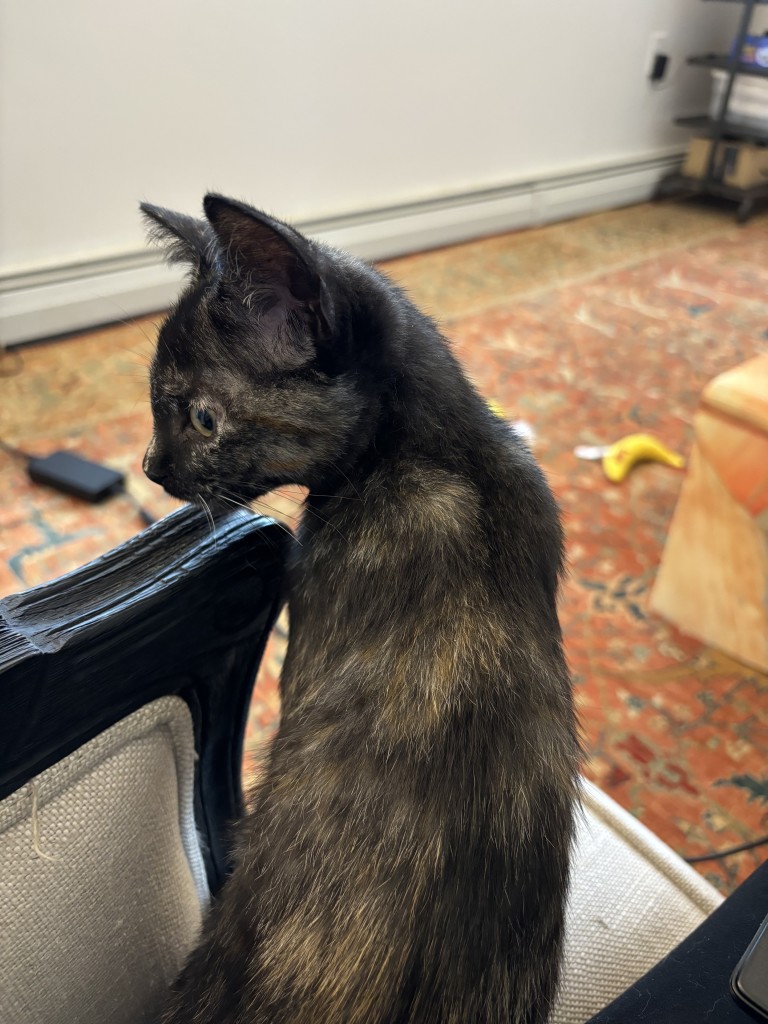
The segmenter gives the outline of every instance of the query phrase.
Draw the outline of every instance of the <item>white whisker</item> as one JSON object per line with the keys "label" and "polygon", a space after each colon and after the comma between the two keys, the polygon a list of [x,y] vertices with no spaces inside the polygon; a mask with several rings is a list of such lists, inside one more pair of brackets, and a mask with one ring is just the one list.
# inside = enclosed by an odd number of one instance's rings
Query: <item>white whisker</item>
{"label": "white whisker", "polygon": [[[329,518],[306,504],[306,498],[300,501],[276,488],[271,493],[277,494],[283,499],[291,502],[303,509],[304,512],[313,516],[331,528],[346,542],[347,538]],[[363,499],[349,497],[348,500],[359,501]],[[337,497],[332,495],[314,495],[316,496]],[[312,496],[312,492],[306,496],[308,497]]]}
{"label": "white whisker", "polygon": [[214,519],[210,508],[208,504],[201,494],[198,494],[198,499],[202,504],[209,520],[214,538],[215,549],[218,551],[218,537]]}
{"label": "white whisker", "polygon": [[[227,502],[232,505],[244,510],[252,515],[254,514],[253,509],[239,501],[234,500],[223,493],[219,490],[218,495],[222,500]],[[283,523],[278,520],[274,520],[275,524],[280,528],[300,546],[302,546],[291,530],[286,527]],[[267,504],[266,508],[271,508]]]}
{"label": "white whisker", "polygon": [[337,464],[331,462],[330,464],[333,469],[340,473],[343,478],[347,481],[359,499],[362,500],[362,497],[356,487],[352,481],[343,471]]}

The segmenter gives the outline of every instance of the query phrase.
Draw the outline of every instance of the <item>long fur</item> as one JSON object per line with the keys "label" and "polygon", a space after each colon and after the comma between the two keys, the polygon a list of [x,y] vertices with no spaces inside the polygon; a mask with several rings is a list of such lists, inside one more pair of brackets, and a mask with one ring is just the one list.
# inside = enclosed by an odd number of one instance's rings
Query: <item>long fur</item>
{"label": "long fur", "polygon": [[[543,1024],[557,990],[580,751],[555,606],[564,557],[558,511],[546,483],[524,443],[490,411],[467,380],[437,328],[385,277],[350,257],[311,243],[287,226],[236,201],[210,195],[198,231],[183,222],[183,252],[200,241],[194,279],[161,331],[151,377],[155,430],[144,468],[178,497],[218,504],[245,502],[289,481],[310,488],[288,575],[289,647],[281,682],[282,718],[251,813],[240,827],[235,870],[205,922],[203,937],[175,985],[163,1022],[178,1024]],[[209,409],[217,422],[214,436],[202,437],[190,426],[189,407]]]}

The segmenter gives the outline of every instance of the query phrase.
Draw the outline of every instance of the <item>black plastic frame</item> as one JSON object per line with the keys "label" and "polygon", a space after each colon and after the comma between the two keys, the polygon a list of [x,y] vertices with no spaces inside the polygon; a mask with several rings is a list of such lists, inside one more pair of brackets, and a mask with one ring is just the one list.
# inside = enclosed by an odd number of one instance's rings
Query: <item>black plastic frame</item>
{"label": "black plastic frame", "polygon": [[229,870],[228,829],[243,810],[241,779],[242,745],[251,691],[266,640],[280,607],[283,571],[290,538],[272,521],[239,513],[217,520],[215,534],[203,513],[186,506],[104,556],[66,576],[0,601],[0,800],[110,726],[152,700],[169,694],[183,697],[192,712],[198,758],[195,785],[195,808],[211,891],[217,891]]}

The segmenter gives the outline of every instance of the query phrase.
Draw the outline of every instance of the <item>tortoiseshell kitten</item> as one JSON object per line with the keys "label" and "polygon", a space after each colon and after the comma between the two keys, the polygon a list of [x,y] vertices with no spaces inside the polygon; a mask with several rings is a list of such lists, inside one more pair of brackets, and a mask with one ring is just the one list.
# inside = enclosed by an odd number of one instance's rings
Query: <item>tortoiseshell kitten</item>
{"label": "tortoiseshell kitten", "polygon": [[288,571],[289,647],[281,682],[282,718],[251,813],[241,826],[236,868],[205,922],[203,936],[178,980],[164,1021],[184,1024],[535,1024],[548,1018],[558,979],[580,751],[555,602],[564,556],[557,507],[526,445],[483,404],[434,325],[383,275],[355,259],[310,241],[285,224],[234,200],[209,194],[203,221],[144,205],[155,235],[170,243],[170,257],[190,264],[192,280],[162,328],[150,376],[155,432],[145,458],[145,472],[177,497],[216,506],[228,497],[248,502],[285,483],[305,484],[310,493]]}

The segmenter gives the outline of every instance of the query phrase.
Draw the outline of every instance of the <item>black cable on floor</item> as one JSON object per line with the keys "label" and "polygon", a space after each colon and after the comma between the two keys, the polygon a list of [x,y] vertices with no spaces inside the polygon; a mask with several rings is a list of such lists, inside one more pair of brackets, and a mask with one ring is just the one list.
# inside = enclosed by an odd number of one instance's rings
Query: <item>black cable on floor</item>
{"label": "black cable on floor", "polygon": [[0,438],[0,449],[4,451],[8,454],[21,459],[26,462],[28,462],[35,457],[30,453],[16,446],[12,445]]}
{"label": "black cable on floor", "polygon": [[[129,500],[134,507],[139,517],[145,526],[152,526],[157,520],[128,489],[124,483],[117,493],[124,494]],[[9,443],[0,438],[0,449],[10,455],[23,461],[27,464],[37,457],[23,449]]]}
{"label": "black cable on floor", "polygon": [[121,492],[126,496],[134,507],[139,517],[146,526],[152,526],[157,520],[124,485]]}
{"label": "black cable on floor", "polygon": [[768,845],[768,835],[719,851],[714,851],[707,853],[690,857],[684,857],[687,863],[692,864],[724,858],[735,854],[753,849],[763,845]]}

